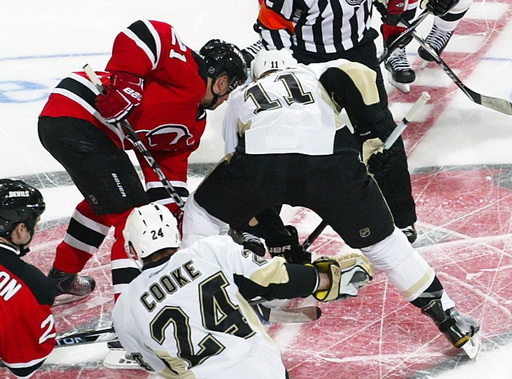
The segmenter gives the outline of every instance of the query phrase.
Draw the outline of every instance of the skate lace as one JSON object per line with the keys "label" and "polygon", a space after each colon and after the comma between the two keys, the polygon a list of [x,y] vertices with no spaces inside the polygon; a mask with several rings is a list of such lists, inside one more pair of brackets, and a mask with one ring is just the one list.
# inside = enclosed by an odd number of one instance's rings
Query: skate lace
{"label": "skate lace", "polygon": [[434,25],[431,31],[426,38],[426,42],[435,50],[439,53],[445,47],[454,31],[450,32],[443,31],[439,29]]}
{"label": "skate lace", "polygon": [[407,54],[406,56],[405,48],[397,48],[390,56],[387,61],[388,64],[396,71],[407,71],[411,70],[411,67],[407,59]]}

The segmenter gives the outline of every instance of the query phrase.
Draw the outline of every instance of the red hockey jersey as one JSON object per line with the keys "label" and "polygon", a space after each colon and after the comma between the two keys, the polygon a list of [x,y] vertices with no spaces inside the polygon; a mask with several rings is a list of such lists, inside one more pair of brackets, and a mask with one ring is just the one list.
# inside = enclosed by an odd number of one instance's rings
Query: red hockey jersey
{"label": "red hockey jersey", "polygon": [[[97,73],[106,85],[110,74],[121,70],[143,78],[145,82],[142,103],[129,114],[128,120],[144,144],[153,155],[169,180],[186,182],[189,155],[197,149],[206,124],[206,112],[199,104],[206,91],[206,67],[201,58],[181,42],[173,27],[163,22],[139,20],[117,35],[115,40],[111,57],[106,67],[107,72]],[[124,133],[115,126],[106,123],[95,108],[94,103],[98,91],[83,72],[76,72],[61,81],[52,93],[40,116],[61,117],[75,117],[89,121],[105,132],[121,149],[133,149],[132,145],[126,141]],[[151,170],[143,170],[147,181],[158,180]]]}
{"label": "red hockey jersey", "polygon": [[44,274],[35,267],[22,261],[16,254],[14,247],[0,242],[0,359],[14,374],[20,377],[28,376],[40,367],[55,345],[55,324],[50,308],[55,298],[53,284]]}

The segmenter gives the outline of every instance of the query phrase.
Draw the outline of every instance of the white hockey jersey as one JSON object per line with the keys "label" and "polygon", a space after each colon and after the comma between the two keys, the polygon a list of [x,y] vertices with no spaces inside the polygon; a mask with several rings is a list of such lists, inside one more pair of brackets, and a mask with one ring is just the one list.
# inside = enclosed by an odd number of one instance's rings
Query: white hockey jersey
{"label": "white hockey jersey", "polygon": [[[276,72],[253,83],[233,94],[228,101],[229,107],[224,118],[223,131],[226,154],[235,150],[239,136],[245,135],[245,153],[250,154],[300,153],[310,155],[326,155],[333,154],[334,138],[336,130],[344,126],[339,116],[339,112],[319,81],[321,75],[328,67],[337,67],[350,62],[342,59],[330,62],[306,65],[299,64],[295,67]],[[278,108],[280,112],[272,112]]]}
{"label": "white hockey jersey", "polygon": [[265,260],[245,250],[228,236],[212,236],[201,240],[189,247],[178,251],[166,262],[146,268],[123,292],[116,303],[112,314],[115,329],[124,348],[162,377],[197,378],[242,378],[246,379],[285,378],[285,370],[278,348],[265,331],[257,316],[240,293],[233,275],[241,275],[262,286],[267,286],[272,283],[288,283],[288,275],[284,259],[280,258]]}

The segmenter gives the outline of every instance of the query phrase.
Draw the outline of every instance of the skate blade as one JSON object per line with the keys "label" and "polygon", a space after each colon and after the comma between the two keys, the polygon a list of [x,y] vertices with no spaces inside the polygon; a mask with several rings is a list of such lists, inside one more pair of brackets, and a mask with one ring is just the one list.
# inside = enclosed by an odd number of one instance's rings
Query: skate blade
{"label": "skate blade", "polygon": [[391,75],[389,75],[388,78],[389,83],[400,91],[407,94],[408,93],[410,92],[410,84],[408,83],[404,83],[396,82],[396,81],[392,79]]}
{"label": "skate blade", "polygon": [[89,296],[90,294],[91,293],[84,295],[80,296],[67,294],[63,294],[56,297],[53,307],[64,305],[66,304],[75,302],[83,299]]}
{"label": "skate blade", "polygon": [[469,358],[472,359],[476,359],[479,353],[481,348],[481,344],[480,333],[476,333],[476,334],[472,336],[468,342],[467,342],[461,347]]}

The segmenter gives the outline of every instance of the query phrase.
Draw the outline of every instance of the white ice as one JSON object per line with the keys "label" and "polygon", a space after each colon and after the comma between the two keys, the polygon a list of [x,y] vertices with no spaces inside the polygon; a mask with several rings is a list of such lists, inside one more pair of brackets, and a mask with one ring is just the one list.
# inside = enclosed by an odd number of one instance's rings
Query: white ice
{"label": "white ice", "polygon": [[[23,1],[6,1],[2,7],[0,44],[0,177],[11,177],[63,170],[60,166],[40,145],[37,135],[37,117],[49,92],[62,77],[88,63],[99,70],[105,66],[115,34],[139,18],[155,19],[168,22],[176,28],[182,40],[195,50],[211,38],[222,38],[243,47],[257,40],[257,35],[251,30],[258,8],[256,0],[227,0],[217,1],[195,0],[152,0],[143,2],[131,0],[88,1],[68,0],[27,0]],[[455,89],[443,102],[448,103],[437,121],[415,148],[409,158],[411,170],[432,166],[487,164],[512,164],[512,118],[473,103],[459,90]],[[511,20],[484,57],[479,61],[473,74],[464,80],[467,86],[484,94],[511,100],[512,52],[510,45],[512,26]],[[482,353],[478,361],[464,365],[438,377],[469,379],[485,377],[512,378],[512,346],[503,346],[497,350]],[[488,33],[471,36],[454,36],[447,50],[466,52],[470,54],[488,41],[494,22],[512,3],[508,2],[475,2],[466,17],[486,24]],[[68,216],[80,198],[80,194],[73,186],[43,189],[48,205],[43,221]],[[209,114],[209,124],[200,149],[193,155],[192,162],[215,162],[223,156],[220,132],[222,109]],[[441,70],[430,67],[418,74],[417,85],[444,86],[452,85],[451,81]],[[410,107],[409,103],[392,103],[391,108],[397,120],[402,118]],[[285,350],[287,341],[296,329],[284,327],[280,340]],[[419,115],[419,121],[440,110],[428,104]],[[417,60],[414,41],[408,49],[411,59]],[[420,27],[420,31],[424,36],[428,32],[431,20]]]}

